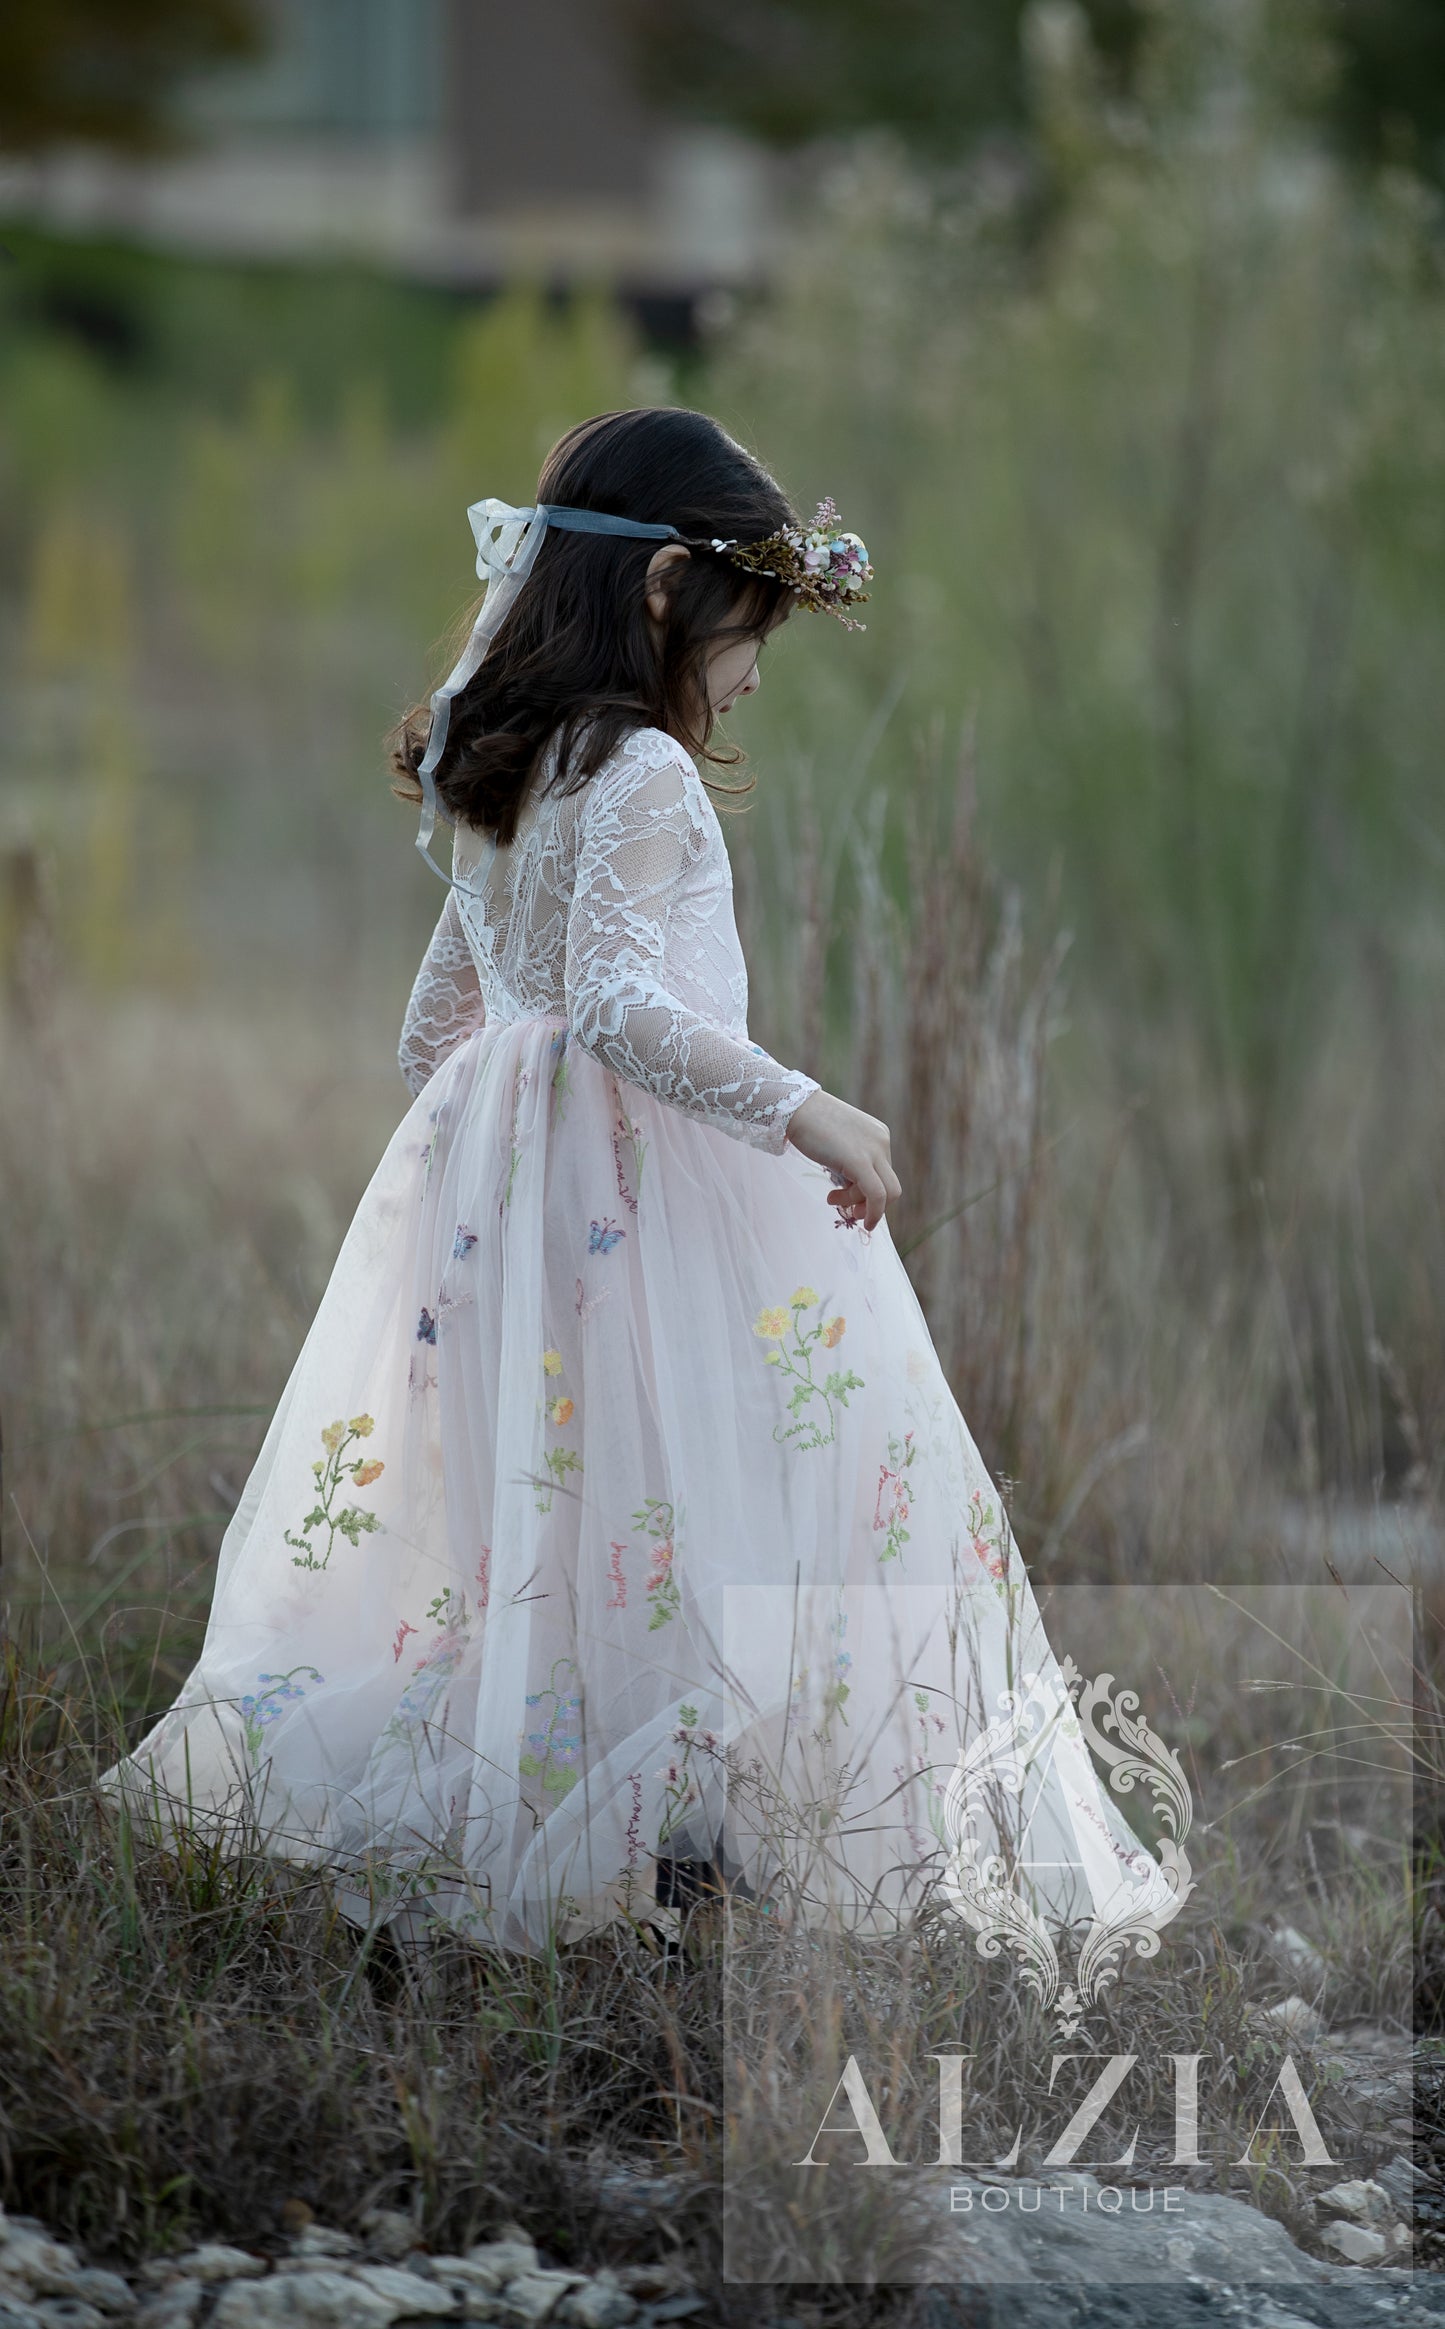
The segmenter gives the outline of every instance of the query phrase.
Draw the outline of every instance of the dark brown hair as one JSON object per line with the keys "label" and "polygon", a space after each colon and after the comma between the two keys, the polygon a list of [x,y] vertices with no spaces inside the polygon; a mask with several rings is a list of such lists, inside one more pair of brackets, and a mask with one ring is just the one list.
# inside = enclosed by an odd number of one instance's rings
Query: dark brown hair
{"label": "dark brown hair", "polygon": [[[745,571],[706,547],[697,547],[667,575],[668,613],[659,630],[645,607],[647,565],[663,544],[657,539],[571,533],[552,528],[543,538],[533,570],[474,677],[456,696],[436,780],[442,803],[455,817],[509,845],[515,834],[520,803],[538,757],[554,733],[560,743],[552,790],[571,792],[593,775],[626,732],[644,725],[662,728],[712,765],[737,765],[740,753],[713,753],[705,667],[713,646],[764,634],[787,613],[791,595],[781,582]],[[709,416],[680,408],[641,408],[597,416],[564,434],[543,463],[536,499],[652,523],[669,523],[694,542],[755,541],[798,522],[786,496],[762,466]],[[390,739],[397,794],[414,802],[422,798],[416,775],[430,733],[430,707],[420,704],[405,716]]]}

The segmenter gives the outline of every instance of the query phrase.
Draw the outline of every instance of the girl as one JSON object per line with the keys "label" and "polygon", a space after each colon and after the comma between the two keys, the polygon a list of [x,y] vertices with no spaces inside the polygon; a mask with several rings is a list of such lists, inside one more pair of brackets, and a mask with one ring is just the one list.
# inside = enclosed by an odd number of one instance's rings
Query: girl
{"label": "girl", "polygon": [[752,1043],[726,850],[704,777],[715,720],[757,689],[759,646],[793,606],[851,616],[872,570],[827,503],[806,534],[774,479],[705,415],[673,409],[609,413],[570,431],[545,462],[534,511],[473,510],[488,591],[461,664],[396,739],[398,789],[421,805],[424,852],[439,813],[455,826],[451,889],[407,1008],[400,1063],[414,1098],[362,1202],[224,1542],[206,1642],[182,1696],[102,1783],[164,1823],[249,1825],[279,1857],[336,1871],[347,1912],[371,1922],[440,1918],[492,1944],[536,1949],[620,1917],[649,1920],[703,1885],[858,1917],[888,1915],[977,1853],[960,1753],[979,1744],[1007,1686],[1041,1675],[1048,1741],[994,1811],[994,1843],[1011,1828],[1034,1899],[1066,1911],[1116,1900],[1138,1843],[1094,1778],[1001,1506],[950,1393],[885,1218],[899,1192],[887,1126]]}

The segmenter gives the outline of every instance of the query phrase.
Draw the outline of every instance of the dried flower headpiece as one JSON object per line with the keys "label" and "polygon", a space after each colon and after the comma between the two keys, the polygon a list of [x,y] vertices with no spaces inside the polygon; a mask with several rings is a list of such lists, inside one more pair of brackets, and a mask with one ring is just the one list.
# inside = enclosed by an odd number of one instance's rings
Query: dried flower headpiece
{"label": "dried flower headpiece", "polygon": [[857,535],[840,529],[838,509],[830,499],[823,500],[808,528],[789,527],[749,545],[715,539],[710,546],[742,568],[783,581],[805,607],[832,613],[849,629],[861,630],[867,627],[853,618],[848,608],[867,600],[865,585],[874,576],[864,543]]}

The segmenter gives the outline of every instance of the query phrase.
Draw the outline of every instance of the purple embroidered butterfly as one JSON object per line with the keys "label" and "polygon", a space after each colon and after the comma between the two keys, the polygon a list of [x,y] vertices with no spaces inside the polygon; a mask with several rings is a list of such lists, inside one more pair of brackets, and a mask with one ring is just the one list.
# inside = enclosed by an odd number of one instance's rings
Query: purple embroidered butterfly
{"label": "purple embroidered butterfly", "polygon": [[453,1259],[465,1260],[478,1243],[478,1236],[460,1223],[457,1227],[453,1250]]}
{"label": "purple embroidered butterfly", "polygon": [[435,1345],[437,1340],[437,1323],[435,1318],[427,1308],[423,1307],[421,1311],[416,1336],[416,1340]]}
{"label": "purple embroidered butterfly", "polygon": [[607,1218],[601,1224],[595,1219],[591,1220],[588,1244],[589,1253],[608,1254],[627,1233]]}

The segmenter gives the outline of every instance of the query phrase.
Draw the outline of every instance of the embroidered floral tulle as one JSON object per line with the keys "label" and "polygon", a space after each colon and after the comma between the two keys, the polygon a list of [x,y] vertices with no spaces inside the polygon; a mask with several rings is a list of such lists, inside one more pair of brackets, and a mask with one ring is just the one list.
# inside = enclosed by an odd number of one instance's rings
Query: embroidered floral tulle
{"label": "embroidered floral tulle", "polygon": [[1140,1845],[1072,1735],[1054,1657],[1002,1503],[951,1393],[889,1226],[850,1228],[826,1202],[831,1176],[785,1139],[791,1114],[816,1084],[752,1043],[724,837],[696,772],[667,736],[644,730],[572,796],[536,791],[506,852],[458,832],[456,878],[410,1002],[401,1060],[414,1096],[364,1194],[221,1545],[206,1637],[181,1692],[102,1782],[144,1823],[260,1843],[280,1860],[326,1871],[348,1916],[445,1922],[478,1941],[533,1950],[616,1919],[670,1915],[699,1867],[780,1913],[886,1922],[961,1865],[949,1791],[963,1750],[987,1741],[1004,1693],[1037,1669],[1040,1750],[1032,1778],[1002,1789],[996,1825],[1018,1829],[1037,1896],[1061,1915],[1135,1903]]}

